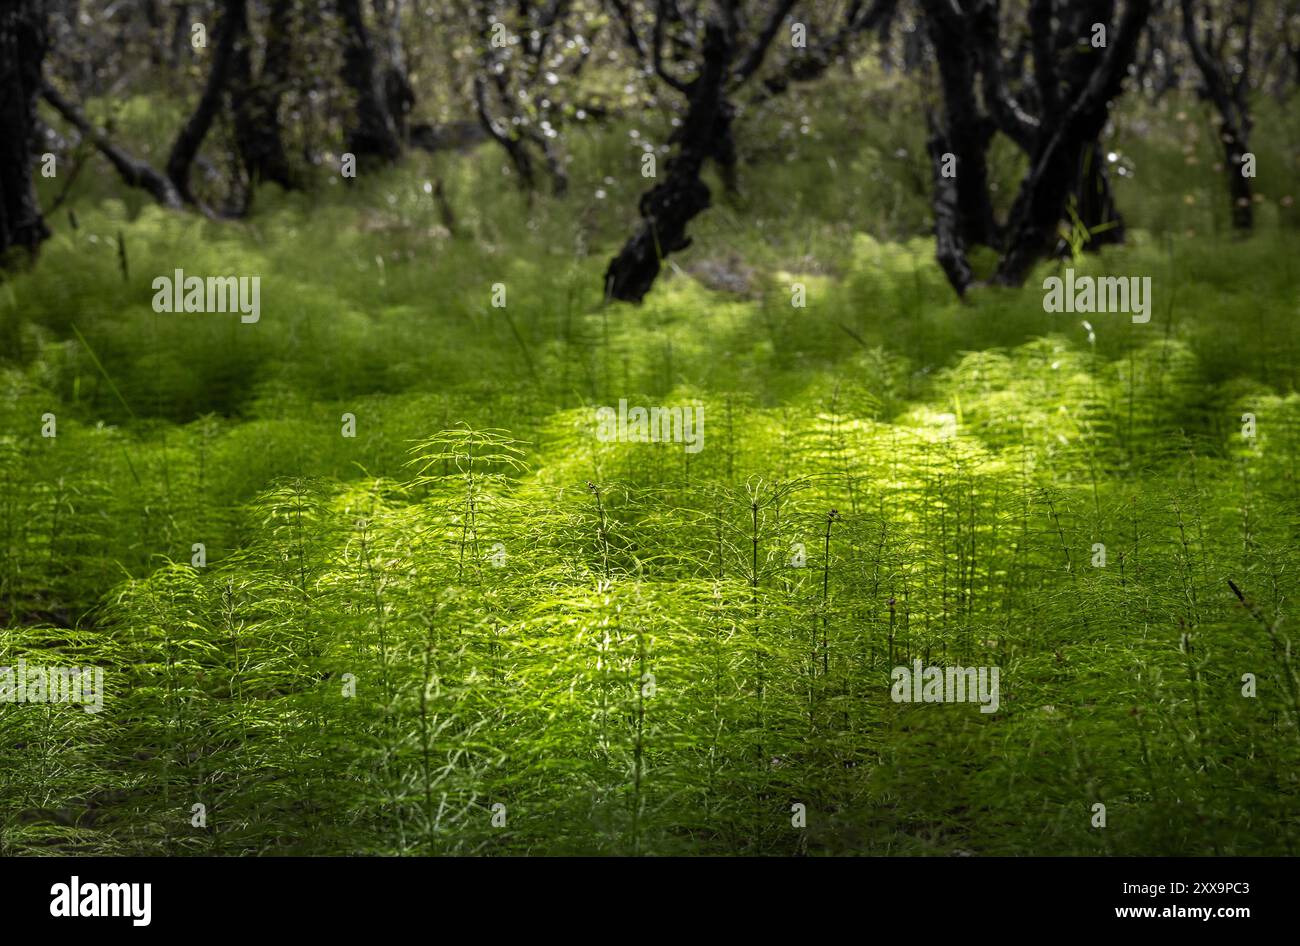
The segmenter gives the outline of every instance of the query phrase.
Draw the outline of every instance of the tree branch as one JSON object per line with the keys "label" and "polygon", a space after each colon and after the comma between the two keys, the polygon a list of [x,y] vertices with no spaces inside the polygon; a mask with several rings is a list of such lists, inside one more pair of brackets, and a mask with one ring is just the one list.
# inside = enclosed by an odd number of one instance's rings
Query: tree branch
{"label": "tree branch", "polygon": [[664,66],[662,55],[662,47],[665,23],[668,5],[667,0],[657,0],[653,32],[652,51],[653,67],[656,74],[663,81],[674,89],[683,94],[689,94],[689,84],[671,75]]}
{"label": "tree branch", "polygon": [[775,0],[774,6],[765,24],[735,75],[734,87],[738,87],[750,78],[760,67],[773,40],[783,21],[799,0]]}
{"label": "tree branch", "polygon": [[180,195],[170,180],[147,163],[134,157],[113,143],[105,131],[93,125],[75,105],[60,94],[48,81],[42,85],[42,96],[59,114],[79,131],[111,163],[128,186],[142,188],[152,195],[161,205],[173,209],[181,208],[182,203]]}

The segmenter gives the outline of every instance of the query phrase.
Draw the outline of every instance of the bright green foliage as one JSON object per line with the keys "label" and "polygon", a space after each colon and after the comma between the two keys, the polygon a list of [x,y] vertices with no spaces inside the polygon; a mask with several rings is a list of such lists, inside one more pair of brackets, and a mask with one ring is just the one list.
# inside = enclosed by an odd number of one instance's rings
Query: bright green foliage
{"label": "bright green foliage", "polygon": [[[1218,178],[1123,124],[1117,145],[1144,180],[1118,184],[1132,239],[1072,264],[1087,274],[1150,274],[1157,296],[1150,323],[1043,313],[1040,273],[1023,291],[977,289],[966,306],[952,299],[924,232],[926,180],[870,143],[912,134],[879,102],[825,130],[837,165],[813,148],[744,169],[745,193],[699,219],[696,245],[639,309],[600,306],[600,271],[627,227],[640,180],[622,129],[572,144],[574,197],[533,206],[500,182],[496,152],[439,161],[461,234],[441,230],[421,162],[317,196],[264,197],[242,226],[92,200],[48,243],[36,272],[0,285],[0,661],[105,667],[106,709],[0,704],[0,853],[507,853],[1292,854],[1300,837],[1300,697],[1288,635],[1300,564],[1297,218],[1279,198],[1297,188],[1287,123],[1259,121],[1261,168],[1276,168],[1250,242],[1227,239]],[[173,271],[261,275],[263,318],[153,313],[149,280]],[[890,669],[912,661],[1001,667],[1001,708],[891,702]],[[597,440],[595,407],[702,404],[705,449]],[[746,124],[765,141],[765,122],[798,121],[800,100]],[[58,437],[39,436],[44,412],[58,415]],[[792,283],[807,285],[807,308],[791,307]],[[793,804],[807,805],[807,829],[791,827]],[[340,436],[341,414],[356,415],[356,438]],[[1107,828],[1089,825],[1095,803],[1107,805]],[[509,287],[506,308],[490,306],[496,282]],[[129,275],[119,272],[117,232],[127,245]],[[1242,438],[1242,414],[1256,415],[1257,437]],[[1169,114],[1139,117],[1182,134]]]}

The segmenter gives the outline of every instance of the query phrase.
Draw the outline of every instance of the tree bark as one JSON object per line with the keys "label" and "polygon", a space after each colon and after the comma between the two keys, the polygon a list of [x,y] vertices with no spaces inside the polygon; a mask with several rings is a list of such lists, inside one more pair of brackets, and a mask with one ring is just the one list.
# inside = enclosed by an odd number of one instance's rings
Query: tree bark
{"label": "tree bark", "polygon": [[519,178],[520,188],[530,194],[535,188],[535,176],[531,157],[525,145],[524,139],[509,125],[497,122],[492,116],[487,99],[487,80],[481,72],[474,77],[474,92],[476,112],[483,130],[505,150]]}
{"label": "tree bark", "polygon": [[[955,186],[957,225],[964,243],[995,246],[999,240],[988,186],[987,151],[994,129],[994,122],[981,113],[976,97],[976,58],[971,47],[971,19],[953,4],[953,0],[921,0],[939,68],[944,107],[944,129],[940,138],[956,159],[955,177],[945,181]],[[942,161],[942,153],[934,158]]]}
{"label": "tree bark", "polygon": [[731,113],[725,101],[725,87],[734,55],[734,38],[724,27],[712,21],[707,24],[703,52],[702,72],[688,85],[689,103],[686,118],[674,138],[678,150],[666,164],[666,178],[641,197],[639,208],[643,223],[608,266],[605,278],[607,298],[640,303],[653,284],[661,268],[661,259],[690,245],[691,241],[685,232],[688,222],[711,205],[711,192],[700,176],[705,160],[717,152],[717,141],[730,140]]}
{"label": "tree bark", "polygon": [[268,22],[265,55],[260,75],[254,80],[252,66],[252,35],[246,29],[236,54],[232,99],[236,143],[252,187],[263,181],[271,181],[286,189],[294,189],[297,185],[285,150],[280,112],[283,93],[288,86],[292,41],[291,36],[294,7],[293,0],[282,0],[272,5]]}
{"label": "tree bark", "polygon": [[374,48],[366,25],[360,0],[337,0],[337,8],[346,31],[342,76],[356,96],[356,123],[348,135],[348,150],[360,158],[374,158],[386,163],[393,163],[401,156],[402,146],[379,79]]}
{"label": "tree bark", "polygon": [[1104,245],[1124,243],[1127,228],[1115,202],[1106,166],[1104,149],[1096,139],[1084,147],[1080,159],[1074,191],[1076,209],[1080,222],[1088,231],[1087,249],[1095,250]]}
{"label": "tree bark", "polygon": [[[1057,227],[1061,220],[1071,188],[1077,184],[1078,170],[1086,149],[1094,145],[1108,119],[1111,101],[1119,95],[1128,68],[1134,59],[1140,35],[1150,11],[1151,0],[1128,0],[1117,36],[1111,34],[1103,61],[1091,74],[1086,87],[1070,102],[1061,104],[1066,113],[1040,134],[1040,143],[1012,210],[1006,250],[993,281],[1006,285],[1021,285],[1032,266],[1055,246]],[[1040,70],[1054,68],[1054,64],[1041,61],[1036,64]],[[1051,113],[1043,112],[1045,121]]]}
{"label": "tree bark", "polygon": [[42,242],[50,236],[38,203],[32,176],[32,153],[37,126],[36,103],[42,84],[43,61],[50,42],[47,6],[42,0],[10,0],[0,5],[0,105],[0,267],[11,264],[16,256],[34,259]]}
{"label": "tree bark", "polygon": [[825,40],[789,57],[780,70],[763,80],[762,86],[767,96],[783,94],[792,84],[809,82],[819,78],[847,52],[856,37],[879,27],[884,31],[896,12],[898,0],[872,0],[870,7],[865,5],[865,0],[851,0],[842,25]]}
{"label": "tree bark", "polygon": [[[691,245],[685,230],[691,220],[711,205],[710,189],[700,177],[705,163],[713,159],[728,192],[736,189],[737,150],[731,127],[736,113],[731,99],[763,66],[768,53],[797,0],[772,0],[762,17],[747,16],[740,0],[718,0],[708,6],[712,12],[705,21],[702,43],[695,24],[703,4],[694,5],[684,13],[677,0],[654,0],[653,33],[648,43],[636,36],[636,22],[629,4],[611,0],[637,55],[664,84],[686,98],[685,119],[668,141],[675,151],[664,167],[662,181],[640,198],[641,224],[607,268],[605,280],[606,298],[640,302],[658,276],[663,258]],[[895,4],[893,0],[851,0],[839,30],[809,55],[797,54],[789,60],[782,76],[767,83],[769,95],[783,90],[788,82],[820,74],[855,33],[874,27]],[[688,80],[665,60],[665,42],[671,48],[670,59],[691,60],[695,77]]]}
{"label": "tree bark", "polygon": [[962,222],[959,191],[956,179],[944,176],[942,171],[945,153],[950,151],[949,143],[935,121],[931,118],[931,134],[927,143],[933,170],[933,206],[935,217],[936,258],[959,297],[963,296],[973,279],[973,274],[967,258]]}
{"label": "tree bark", "polygon": [[189,3],[176,3],[173,9],[173,25],[170,43],[170,50],[171,64],[173,68],[179,68],[185,58],[192,53],[190,38],[191,20]]}
{"label": "tree bark", "polygon": [[237,43],[246,29],[246,0],[224,0],[220,37],[213,55],[213,60],[204,89],[198,104],[175,141],[166,166],[166,172],[183,201],[190,204],[198,203],[189,186],[190,169],[209,130],[221,106],[235,63]]}
{"label": "tree bark", "polygon": [[1256,2],[1250,0],[1244,20],[1244,49],[1235,80],[1229,79],[1227,66],[1216,57],[1222,55],[1222,42],[1218,54],[1212,56],[1213,43],[1203,42],[1196,32],[1194,0],[1181,0],[1185,40],[1200,71],[1207,91],[1220,115],[1220,136],[1225,156],[1225,165],[1231,201],[1231,219],[1235,230],[1250,231],[1253,227],[1253,198],[1250,180],[1242,174],[1244,155],[1250,150],[1248,141],[1252,126],[1248,102],[1251,38]]}
{"label": "tree bark", "polygon": [[[1000,12],[998,0],[977,0],[970,18],[971,30],[969,40],[973,43],[978,60],[984,102],[999,130],[1013,141],[1025,152],[1033,153],[1040,127],[1040,119],[1031,113],[1010,93],[1001,54]],[[1021,76],[1027,47],[1023,42],[1017,49],[1009,68],[1013,78]]]}
{"label": "tree bark", "polygon": [[378,43],[383,52],[384,65],[382,69],[384,98],[399,141],[404,149],[410,142],[410,114],[415,103],[414,90],[410,83],[402,42],[401,25],[401,0],[374,0],[374,8],[378,34],[381,38]]}
{"label": "tree bark", "polygon": [[[1093,251],[1103,245],[1123,242],[1125,231],[1123,221],[1114,202],[1102,148],[1098,138],[1083,147],[1071,193],[1079,222],[1087,231],[1086,250]],[[1057,46],[1063,59],[1061,72],[1066,100],[1073,101],[1082,95],[1104,56],[1104,50],[1093,47],[1090,41],[1092,24],[1113,24],[1116,0],[1075,0],[1062,14]],[[1142,36],[1149,35],[1144,26]]]}

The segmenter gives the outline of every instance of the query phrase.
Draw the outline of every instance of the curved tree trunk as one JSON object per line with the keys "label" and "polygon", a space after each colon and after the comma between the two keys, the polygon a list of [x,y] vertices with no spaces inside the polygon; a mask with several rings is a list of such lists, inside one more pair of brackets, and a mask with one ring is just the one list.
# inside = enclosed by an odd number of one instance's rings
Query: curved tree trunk
{"label": "curved tree trunk", "polygon": [[1243,51],[1239,61],[1231,64],[1223,60],[1222,42],[1216,52],[1213,37],[1208,30],[1204,40],[1198,34],[1193,0],[1181,0],[1184,38],[1201,73],[1206,89],[1220,116],[1220,136],[1225,156],[1225,165],[1231,201],[1231,216],[1233,227],[1246,233],[1253,228],[1253,199],[1250,179],[1243,175],[1243,163],[1249,148],[1248,141],[1252,126],[1248,100],[1252,34],[1256,5],[1253,0],[1246,5],[1244,15],[1234,24],[1243,30]]}
{"label": "curved tree trunk", "polygon": [[42,65],[50,40],[45,2],[41,0],[6,0],[0,7],[0,106],[0,266],[10,263],[14,252],[34,258],[41,244],[49,235],[37,199],[32,177],[32,155],[36,126],[36,101],[42,85]]}
{"label": "curved tree trunk", "polygon": [[474,93],[476,112],[482,129],[506,151],[508,157],[518,176],[520,188],[531,195],[535,187],[535,176],[532,159],[522,137],[515,130],[505,123],[496,121],[492,116],[488,102],[487,80],[481,72],[474,77]]}
{"label": "curved tree trunk", "polygon": [[215,50],[204,90],[194,111],[179,134],[172,148],[166,167],[167,174],[183,200],[191,204],[197,203],[189,184],[190,169],[209,130],[220,108],[235,65],[237,44],[246,29],[246,0],[224,0],[221,34]]}
{"label": "curved tree trunk", "polygon": [[[1029,173],[1023,181],[1010,216],[1005,251],[993,281],[999,284],[1021,286],[1033,265],[1053,249],[1057,241],[1057,228],[1065,213],[1070,190],[1077,185],[1079,167],[1088,148],[1094,146],[1109,117],[1112,102],[1119,94],[1129,66],[1136,54],[1139,37],[1149,15],[1151,0],[1128,0],[1116,35],[1111,35],[1103,60],[1091,71],[1086,85],[1071,102],[1053,104],[1055,111],[1044,109],[1042,129]],[[1040,56],[1036,51],[1036,67],[1042,71],[1054,68],[1054,57],[1046,51]],[[1039,82],[1042,89],[1057,90],[1055,79]]]}
{"label": "curved tree trunk", "polygon": [[605,278],[607,297],[638,303],[650,289],[660,270],[663,257],[691,245],[685,229],[690,220],[711,205],[711,192],[700,176],[705,160],[719,151],[721,141],[729,141],[731,110],[725,100],[725,86],[734,54],[734,41],[725,29],[713,22],[708,23],[703,50],[703,70],[689,85],[689,104],[685,120],[674,137],[679,150],[666,164],[666,178],[641,197],[639,208],[643,223],[610,263]]}
{"label": "curved tree trunk", "polygon": [[173,25],[169,44],[171,66],[178,69],[193,52],[190,42],[191,16],[190,3],[181,2],[175,4],[173,8]]}

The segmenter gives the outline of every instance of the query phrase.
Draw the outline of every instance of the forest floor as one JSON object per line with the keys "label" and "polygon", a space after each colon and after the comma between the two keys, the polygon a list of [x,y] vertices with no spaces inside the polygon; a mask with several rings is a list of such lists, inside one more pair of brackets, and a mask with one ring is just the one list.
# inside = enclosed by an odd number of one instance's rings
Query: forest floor
{"label": "forest floor", "polygon": [[[1116,132],[1114,169],[1129,242],[1040,267],[1022,290],[978,289],[958,303],[939,272],[925,228],[927,183],[901,155],[924,153],[919,133],[878,101],[825,128],[789,117],[758,115],[739,195],[721,193],[642,307],[602,304],[601,272],[635,220],[641,129],[590,131],[574,145],[574,197],[525,200],[499,172],[499,154],[409,158],[401,168],[306,195],[261,193],[248,221],[219,223],[146,206],[108,180],[69,201],[35,271],[0,284],[0,663],[104,669],[103,708],[0,704],[0,853],[458,853],[1293,854],[1300,837],[1300,696],[1288,632],[1300,585],[1300,274],[1296,119],[1260,121],[1261,166],[1292,169],[1261,181],[1256,234],[1231,236],[1206,116],[1191,103],[1127,117]],[[1151,278],[1151,318],[1044,311],[1044,278],[1073,273]],[[260,314],[155,312],[155,278],[184,275],[260,277]],[[997,668],[997,704],[899,700],[896,666]],[[697,444],[611,441],[600,425],[619,406],[691,410]],[[1016,168],[1010,155],[993,166],[1008,202]],[[452,218],[432,200],[434,178],[445,181]]]}

